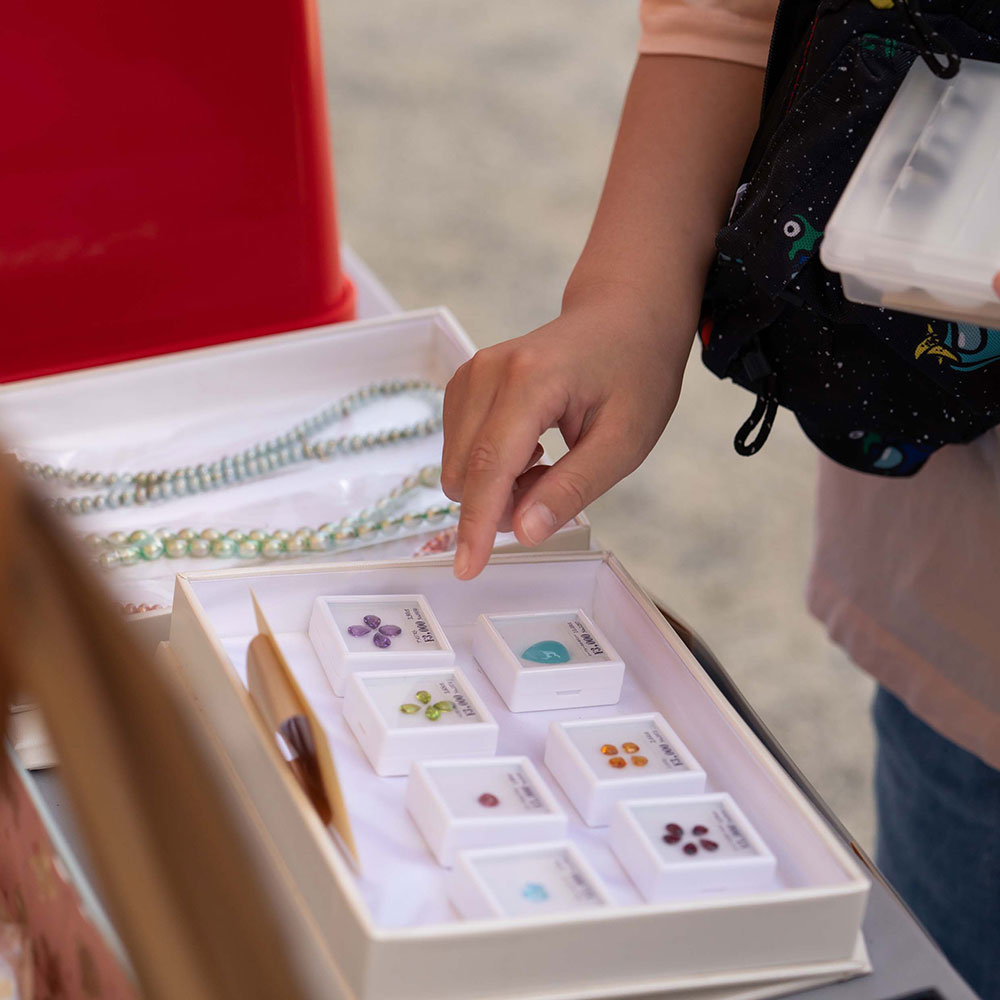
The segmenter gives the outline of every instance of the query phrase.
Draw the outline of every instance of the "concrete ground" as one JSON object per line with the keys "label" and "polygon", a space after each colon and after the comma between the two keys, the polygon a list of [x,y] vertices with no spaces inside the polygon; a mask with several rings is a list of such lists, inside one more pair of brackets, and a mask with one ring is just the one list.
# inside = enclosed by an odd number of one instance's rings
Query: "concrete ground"
{"label": "concrete ground", "polygon": [[[447,303],[480,347],[524,333],[555,316],[566,279],[585,238],[597,199],[635,52],[637,0],[510,0],[492,4],[456,0],[319,0],[343,233],[407,308]],[[702,634],[776,735],[863,845],[872,844],[870,684],[831,644],[805,610],[802,595],[810,550],[816,455],[788,414],[781,414],[766,448],[753,459],[740,458],[732,451],[732,435],[751,409],[751,397],[730,384],[719,383],[692,357],[680,407],[646,465],[589,508],[599,541],[616,552],[640,583]]]}

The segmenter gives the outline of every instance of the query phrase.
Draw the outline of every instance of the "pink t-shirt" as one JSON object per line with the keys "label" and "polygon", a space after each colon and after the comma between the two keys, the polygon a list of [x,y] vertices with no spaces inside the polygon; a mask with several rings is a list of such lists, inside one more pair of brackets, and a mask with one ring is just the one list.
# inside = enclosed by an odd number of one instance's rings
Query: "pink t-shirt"
{"label": "pink t-shirt", "polygon": [[[821,457],[815,551],[808,589],[809,608],[856,663],[894,693],[931,726],[994,767],[1000,767],[1000,431],[993,430],[967,446],[949,446],[935,454],[915,477],[895,480],[855,472]],[[765,66],[777,0],[640,0],[641,53],[688,55]]]}

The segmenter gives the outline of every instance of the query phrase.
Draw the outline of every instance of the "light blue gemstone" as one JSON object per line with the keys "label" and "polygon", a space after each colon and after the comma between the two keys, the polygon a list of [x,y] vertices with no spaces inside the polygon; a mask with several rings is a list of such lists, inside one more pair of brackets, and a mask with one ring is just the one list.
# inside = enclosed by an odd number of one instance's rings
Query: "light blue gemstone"
{"label": "light blue gemstone", "polygon": [[528,647],[521,655],[521,659],[543,664],[557,664],[570,662],[571,657],[570,653],[565,645],[560,642],[552,640],[543,640]]}
{"label": "light blue gemstone", "polygon": [[531,882],[524,885],[522,892],[522,896],[527,900],[534,902],[545,902],[549,897],[549,893],[542,884],[535,882]]}

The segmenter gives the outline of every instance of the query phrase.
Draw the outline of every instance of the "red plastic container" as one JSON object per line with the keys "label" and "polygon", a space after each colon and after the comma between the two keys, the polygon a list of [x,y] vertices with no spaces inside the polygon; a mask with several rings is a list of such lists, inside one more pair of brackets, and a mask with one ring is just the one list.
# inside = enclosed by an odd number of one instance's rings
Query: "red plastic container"
{"label": "red plastic container", "polygon": [[0,206],[0,380],[10,380],[353,318],[354,291],[341,272],[318,28],[312,0],[170,0],[169,4],[127,0],[13,0],[0,22]]}

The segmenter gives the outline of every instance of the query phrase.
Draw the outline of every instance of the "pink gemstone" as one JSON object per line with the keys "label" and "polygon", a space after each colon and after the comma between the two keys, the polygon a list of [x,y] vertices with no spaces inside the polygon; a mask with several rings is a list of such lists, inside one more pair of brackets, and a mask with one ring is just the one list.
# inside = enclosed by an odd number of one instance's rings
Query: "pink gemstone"
{"label": "pink gemstone", "polygon": [[350,635],[356,637],[361,637],[368,634],[371,630],[371,629],[363,625],[351,625],[347,630]]}

